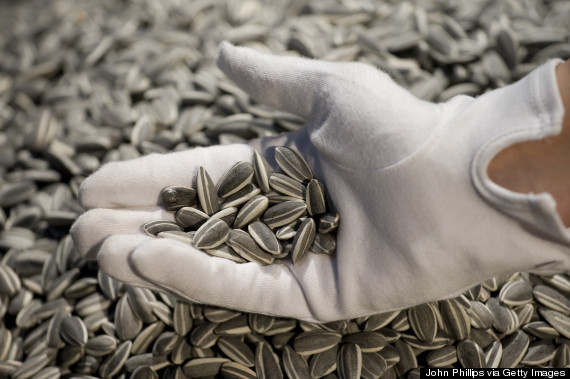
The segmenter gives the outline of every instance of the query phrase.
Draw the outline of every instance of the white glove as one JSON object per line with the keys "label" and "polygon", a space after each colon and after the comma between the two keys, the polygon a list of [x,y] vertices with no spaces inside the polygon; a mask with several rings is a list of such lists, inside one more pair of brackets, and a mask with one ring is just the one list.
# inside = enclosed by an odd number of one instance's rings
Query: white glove
{"label": "white glove", "polygon": [[293,57],[278,57],[223,43],[217,61],[220,68],[255,99],[273,107],[298,114],[309,122],[298,132],[250,143],[273,163],[273,146],[287,145],[299,151],[308,161],[316,177],[324,183],[341,218],[335,257],[308,254],[298,266],[242,264],[210,256],[180,242],[144,236],[140,226],[148,221],[173,217],[157,205],[161,188],[170,185],[194,185],[198,166],[205,166],[215,183],[237,161],[252,161],[252,148],[245,145],[218,146],[162,155],[155,154],[130,161],[107,164],[87,179],[82,186],[79,200],[88,211],[73,225],[72,234],[80,251],[94,260],[95,256],[104,272],[126,283],[168,291],[188,300],[240,310],[322,322],[364,316],[454,296],[492,276],[517,271],[567,271],[570,267],[570,235],[557,215],[553,198],[547,194],[516,194],[490,182],[485,169],[494,155],[512,143],[559,134],[564,113],[555,78],[555,61],[551,61],[517,83],[474,99],[461,95],[442,105],[419,101],[382,72],[363,63],[332,63]]}

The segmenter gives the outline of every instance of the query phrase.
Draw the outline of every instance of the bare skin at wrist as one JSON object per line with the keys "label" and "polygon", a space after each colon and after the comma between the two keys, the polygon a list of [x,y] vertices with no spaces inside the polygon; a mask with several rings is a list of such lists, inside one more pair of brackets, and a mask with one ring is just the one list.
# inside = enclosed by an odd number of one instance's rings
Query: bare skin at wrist
{"label": "bare skin at wrist", "polygon": [[570,59],[556,67],[557,82],[565,111],[562,131],[559,135],[536,141],[531,141],[513,145],[502,151],[491,161],[488,167],[488,174],[491,180],[499,185],[515,192],[524,193],[534,193],[549,192],[557,202],[557,211],[566,227],[570,227]]}

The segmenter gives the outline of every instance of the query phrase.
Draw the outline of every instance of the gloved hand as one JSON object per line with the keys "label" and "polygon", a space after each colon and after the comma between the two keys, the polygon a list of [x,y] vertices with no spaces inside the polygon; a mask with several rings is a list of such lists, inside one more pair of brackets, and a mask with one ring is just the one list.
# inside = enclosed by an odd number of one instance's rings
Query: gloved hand
{"label": "gloved hand", "polygon": [[[474,99],[461,95],[441,105],[420,101],[391,80],[385,73],[363,63],[334,63],[291,57],[278,57],[222,43],[217,60],[220,69],[255,99],[273,107],[305,117],[307,125],[297,132],[241,145],[218,146],[162,155],[154,154],[126,162],[108,163],[83,182],[79,199],[87,211],[72,227],[73,238],[80,251],[98,262],[107,274],[129,284],[167,291],[192,301],[240,310],[321,322],[358,317],[403,308],[456,295],[491,276],[516,271],[560,271],[570,269],[569,234],[556,213],[551,195],[515,194],[490,182],[485,169],[495,153],[516,142],[559,134],[564,113],[554,77],[555,60],[548,63],[517,83]],[[147,237],[141,230],[142,223],[173,217],[158,205],[160,190],[167,185],[194,185],[199,165],[205,167],[215,183],[237,161],[252,161],[253,146],[273,163],[273,147],[285,145],[297,150],[307,159],[315,175],[326,186],[335,209],[341,216],[335,257],[308,254],[296,267],[290,264],[261,266],[256,263],[240,264],[210,256],[176,240]]]}

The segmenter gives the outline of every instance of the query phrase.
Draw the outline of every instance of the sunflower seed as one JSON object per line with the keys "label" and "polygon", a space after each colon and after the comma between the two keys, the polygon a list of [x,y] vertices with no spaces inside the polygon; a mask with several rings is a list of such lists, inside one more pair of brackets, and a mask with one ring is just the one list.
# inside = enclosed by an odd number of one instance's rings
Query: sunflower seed
{"label": "sunflower seed", "polygon": [[170,354],[178,343],[180,339],[183,339],[179,335],[174,332],[166,331],[161,334],[154,342],[152,350],[153,355],[158,356],[165,356]]}
{"label": "sunflower seed", "polygon": [[240,205],[245,203],[252,198],[260,194],[261,190],[253,184],[249,183],[241,189],[233,194],[227,197],[223,203],[222,202],[221,208],[224,209],[231,207],[236,207]]}
{"label": "sunflower seed", "polygon": [[200,204],[205,213],[209,216],[213,215],[215,213],[219,210],[219,204],[216,187],[215,187],[211,178],[207,172],[203,167],[200,167],[198,172],[197,179],[197,193]]}
{"label": "sunflower seed", "polygon": [[[396,340],[394,346],[398,354],[400,359],[396,365],[397,371],[404,373],[410,370],[418,367],[418,363],[415,355],[411,346],[410,346],[401,340]],[[388,361],[384,355],[380,352],[381,355]]]}
{"label": "sunflower seed", "polygon": [[302,184],[295,180],[283,174],[274,173],[269,176],[269,183],[272,189],[282,194],[298,199],[304,199],[306,194],[306,187]]}
{"label": "sunflower seed", "polygon": [[471,326],[481,329],[487,329],[492,327],[494,319],[493,315],[486,305],[478,301],[471,301],[471,311],[469,312],[471,319]]}
{"label": "sunflower seed", "polygon": [[303,214],[306,210],[306,204],[301,201],[288,201],[275,205],[267,209],[263,216],[263,220],[266,225],[272,228],[289,224],[295,220]]}
{"label": "sunflower seed", "polygon": [[254,360],[254,354],[251,350],[247,344],[235,337],[220,337],[217,343],[217,347],[229,358],[233,361],[239,363],[248,367],[253,367],[255,363]]}
{"label": "sunflower seed", "polygon": [[342,338],[341,334],[334,332],[321,330],[321,331],[316,330],[314,331],[302,332],[296,336],[293,345],[296,352],[303,356],[315,354],[322,352],[331,348],[334,346],[339,344]]}
{"label": "sunflower seed", "polygon": [[190,341],[192,345],[201,348],[208,348],[213,346],[217,343],[218,335],[213,332],[218,327],[218,323],[205,322],[198,325],[191,331],[190,336]]}
{"label": "sunflower seed", "polygon": [[520,328],[524,325],[530,322],[532,318],[535,311],[535,308],[533,304],[525,304],[524,306],[516,308],[515,311],[517,315],[517,317],[519,321],[518,327]]}
{"label": "sunflower seed", "polygon": [[386,361],[380,354],[376,353],[366,353],[362,352],[362,366],[361,375],[363,379],[368,379],[379,378],[383,376],[387,369],[387,365]]}
{"label": "sunflower seed", "polygon": [[117,335],[121,341],[134,339],[142,329],[143,323],[141,319],[133,310],[129,302],[129,294],[127,293],[120,298],[115,309],[115,323]]}
{"label": "sunflower seed", "polygon": [[557,368],[561,368],[570,366],[570,345],[568,344],[561,344],[557,349],[554,357],[553,358],[551,363],[553,367]]}
{"label": "sunflower seed", "polygon": [[176,345],[172,351],[170,355],[170,361],[176,365],[181,365],[188,359],[192,356],[192,346],[187,342],[186,338],[179,338]]}
{"label": "sunflower seed", "polygon": [[360,348],[358,345],[351,343],[345,343],[340,349],[338,353],[337,362],[337,371],[339,375],[339,378],[353,378],[357,379],[361,377],[362,365],[362,353]]}
{"label": "sunflower seed", "polygon": [[570,278],[564,275],[560,274],[556,274],[551,277],[542,277],[542,280],[548,284],[552,287],[566,294],[570,294]]}
{"label": "sunflower seed", "polygon": [[444,323],[449,329],[451,333],[456,340],[462,340],[469,336],[471,327],[470,318],[464,308],[460,305],[458,301],[453,299],[440,301],[439,304],[441,315]]}
{"label": "sunflower seed", "polygon": [[231,310],[217,307],[209,307],[205,306],[203,309],[203,314],[206,319],[211,322],[216,323],[222,323],[239,317],[242,313],[235,311]]}
{"label": "sunflower seed", "polygon": [[286,345],[283,350],[282,355],[283,368],[288,377],[292,379],[301,379],[310,377],[309,368],[305,360],[296,352],[290,346]]}
{"label": "sunflower seed", "polygon": [[74,316],[70,316],[63,319],[61,323],[61,338],[68,343],[73,346],[83,346],[86,344],[88,337],[88,333],[86,327],[80,317]]}
{"label": "sunflower seed", "polygon": [[244,335],[252,332],[248,324],[247,317],[246,315],[240,315],[228,321],[222,323],[215,329],[215,333],[220,336],[229,336]]}
{"label": "sunflower seed", "polygon": [[429,344],[433,342],[437,332],[437,321],[434,309],[428,304],[421,304],[408,310],[408,318],[411,328],[419,339]]}
{"label": "sunflower seed", "polygon": [[197,230],[193,240],[194,246],[199,249],[213,249],[220,245],[227,240],[230,234],[230,230],[227,224],[223,221],[219,219],[209,219]]}
{"label": "sunflower seed", "polygon": [[21,182],[7,183],[3,183],[3,184],[0,190],[0,207],[8,208],[27,200],[37,191],[37,187],[34,182],[28,181],[19,181]]}
{"label": "sunflower seed", "polygon": [[[146,233],[151,236],[157,236],[159,232],[170,231],[182,231],[179,225],[173,222],[161,220],[152,221],[145,224],[143,228]],[[182,224],[178,219],[177,221]],[[193,208],[187,208],[190,209],[195,209]]]}
{"label": "sunflower seed", "polygon": [[[197,229],[205,223],[209,218],[207,214],[201,211],[196,208],[190,207],[184,207],[177,210],[174,216],[177,223],[185,228]],[[173,230],[181,230],[180,226],[177,225],[178,229],[170,229]]]}
{"label": "sunflower seed", "polygon": [[244,227],[259,217],[265,212],[267,208],[269,203],[267,197],[261,195],[257,195],[245,203],[239,211],[236,216],[234,224],[234,228],[239,229]]}
{"label": "sunflower seed", "polygon": [[132,344],[131,354],[136,355],[141,354],[146,351],[153,342],[162,332],[164,329],[165,325],[162,321],[158,321],[153,323],[146,327],[137,335]]}
{"label": "sunflower seed", "polygon": [[455,346],[445,346],[443,348],[431,351],[426,355],[426,360],[427,364],[431,367],[443,367],[447,366],[452,365],[457,361],[457,351]]}
{"label": "sunflower seed", "polygon": [[188,303],[182,301],[178,301],[174,309],[173,316],[173,327],[176,333],[181,336],[185,336],[192,328],[193,322],[190,316],[190,307]]}
{"label": "sunflower seed", "polygon": [[236,216],[237,212],[237,208],[235,207],[228,207],[230,208],[225,208],[214,214],[209,218],[214,219],[220,219],[226,223],[229,227],[232,227],[234,223]]}
{"label": "sunflower seed", "polygon": [[286,225],[282,226],[278,229],[277,230],[275,234],[278,239],[281,240],[287,240],[293,238],[295,235],[296,231],[295,229],[299,223],[298,220],[296,220]]}
{"label": "sunflower seed", "polygon": [[308,213],[312,216],[323,214],[327,211],[326,202],[325,187],[321,182],[316,179],[312,179],[308,184],[306,190],[306,200]]}
{"label": "sunflower seed", "polygon": [[329,233],[316,233],[313,243],[310,248],[310,251],[317,254],[328,255],[332,255],[336,249],[336,239]]}
{"label": "sunflower seed", "polygon": [[555,329],[562,335],[567,338],[570,338],[570,317],[567,316],[560,312],[544,308],[539,308],[538,310],[541,316]]}
{"label": "sunflower seed", "polygon": [[274,355],[270,347],[267,343],[259,342],[256,347],[255,358],[255,370],[257,374],[259,379],[271,379],[275,378],[278,379],[282,379],[283,377],[282,371],[279,364],[278,357]]}
{"label": "sunflower seed", "polygon": [[109,354],[113,352],[117,345],[116,339],[110,336],[106,335],[99,335],[88,340],[85,346],[85,352],[90,355],[96,357],[104,356]]}
{"label": "sunflower seed", "polygon": [[493,341],[485,350],[485,356],[486,368],[498,368],[500,362],[502,358],[503,349],[501,343],[497,341]]}
{"label": "sunflower seed", "polygon": [[321,215],[318,219],[318,233],[330,233],[338,227],[340,218],[338,213],[328,213]]}
{"label": "sunflower seed", "polygon": [[92,314],[103,311],[109,308],[111,301],[107,299],[102,295],[98,293],[94,293],[85,297],[79,301],[75,305],[75,310],[78,315],[82,317],[86,317]]}
{"label": "sunflower seed", "polygon": [[212,256],[218,257],[226,259],[233,261],[237,263],[245,263],[249,261],[243,258],[234,251],[231,247],[225,245],[221,245],[217,247],[218,248],[205,250],[205,252]]}
{"label": "sunflower seed", "polygon": [[226,198],[235,193],[251,182],[254,172],[252,164],[247,162],[238,162],[221,178],[217,185],[218,197]]}
{"label": "sunflower seed", "polygon": [[162,232],[159,232],[156,237],[173,239],[189,245],[193,244],[194,235],[192,233],[194,232],[174,231],[166,231]]}
{"label": "sunflower seed", "polygon": [[311,218],[306,218],[301,224],[293,240],[292,247],[291,257],[294,265],[300,262],[310,247],[313,243],[315,237],[315,233],[316,229],[314,220]]}
{"label": "sunflower seed", "polygon": [[532,290],[534,296],[536,300],[540,303],[553,310],[558,311],[566,315],[570,315],[570,298],[557,291],[554,289],[544,285],[536,285]]}
{"label": "sunflower seed", "polygon": [[345,343],[353,343],[358,345],[363,353],[377,352],[383,349],[387,344],[386,338],[379,333],[375,332],[359,332],[344,336],[342,340]]}
{"label": "sunflower seed", "polygon": [[216,357],[210,358],[200,358],[191,360],[182,367],[184,374],[190,377],[198,377],[213,376],[218,374],[223,363],[230,361],[226,358]]}
{"label": "sunflower seed", "polygon": [[134,370],[131,375],[130,378],[135,379],[157,379],[159,378],[158,374],[149,367],[147,366],[143,366],[145,367],[139,367]]}
{"label": "sunflower seed", "polygon": [[339,347],[338,345],[334,345],[326,350],[315,354],[310,358],[309,364],[309,368],[311,377],[318,378],[323,377],[331,373],[337,369],[337,358]]}
{"label": "sunflower seed", "polygon": [[251,262],[256,262],[260,264],[269,264],[273,263],[274,258],[269,254],[262,250],[248,233],[242,230],[235,229],[231,231],[227,244],[243,258]]}
{"label": "sunflower seed", "polygon": [[198,204],[196,198],[197,194],[195,190],[189,187],[179,186],[171,186],[163,189],[161,193],[162,199],[162,203],[164,207],[167,211],[175,211],[181,208],[186,207],[192,207]]}
{"label": "sunflower seed", "polygon": [[4,264],[0,264],[0,295],[6,295],[11,297],[15,295],[20,291],[21,287],[21,282],[17,274],[13,271],[11,267]]}
{"label": "sunflower seed", "polygon": [[507,333],[511,333],[517,328],[518,324],[518,318],[516,313],[510,309],[500,304],[498,298],[490,298],[487,302],[487,306],[493,315],[494,319],[493,325],[496,330],[500,332]]}
{"label": "sunflower seed", "polygon": [[281,245],[277,239],[275,235],[265,224],[259,221],[257,221],[248,225],[248,231],[250,235],[254,240],[262,249],[271,254],[276,255],[281,254]]}
{"label": "sunflower seed", "polygon": [[222,378],[227,379],[255,379],[258,377],[256,373],[242,364],[235,362],[226,362],[222,364],[220,371]]}
{"label": "sunflower seed", "polygon": [[301,183],[312,179],[313,175],[307,163],[299,153],[287,147],[275,147],[275,159],[280,168],[291,177]]}
{"label": "sunflower seed", "polygon": [[475,342],[469,339],[464,339],[458,343],[457,348],[457,356],[460,363],[464,368],[483,368],[486,366],[484,353],[480,346]]}
{"label": "sunflower seed", "polygon": [[516,281],[507,282],[500,290],[498,299],[502,303],[509,306],[513,306],[522,305],[532,301],[533,290],[530,284],[522,280],[514,280]]}
{"label": "sunflower seed", "polygon": [[546,341],[538,341],[533,343],[529,346],[527,351],[525,355],[520,362],[521,364],[526,365],[534,366],[544,364],[549,361],[553,359],[556,353],[556,347],[553,343]]}
{"label": "sunflower seed", "polygon": [[513,368],[517,366],[527,351],[529,344],[529,337],[523,332],[519,330],[510,335],[506,337],[502,344],[503,346],[503,352],[501,360],[499,366],[501,368]]}
{"label": "sunflower seed", "polygon": [[384,327],[390,323],[400,312],[398,311],[391,312],[387,312],[373,315],[369,317],[365,323],[364,327],[364,331],[374,331]]}
{"label": "sunflower seed", "polygon": [[118,345],[115,351],[105,359],[98,369],[99,373],[102,377],[110,377],[120,372],[127,359],[129,356],[132,345],[132,341],[125,341]]}
{"label": "sunflower seed", "polygon": [[555,338],[560,335],[558,331],[544,321],[537,321],[528,323],[522,327],[523,331],[535,337],[546,340],[550,340]]}
{"label": "sunflower seed", "polygon": [[155,371],[159,370],[168,366],[171,364],[166,356],[155,356],[151,353],[143,353],[145,354],[134,355],[129,357],[124,364],[124,369],[128,372],[134,372],[136,368],[141,367],[148,367]]}
{"label": "sunflower seed", "polygon": [[18,368],[13,371],[12,377],[17,378],[29,378],[35,375],[41,370],[48,364],[50,360],[50,356],[46,353],[41,353],[33,356],[28,357]]}
{"label": "sunflower seed", "polygon": [[268,193],[271,189],[269,183],[269,176],[273,171],[271,167],[265,159],[265,158],[260,155],[257,151],[254,151],[254,164],[253,162],[255,178],[260,188],[264,193]]}
{"label": "sunflower seed", "polygon": [[0,361],[5,361],[8,355],[12,341],[12,335],[9,330],[4,328],[0,328]]}

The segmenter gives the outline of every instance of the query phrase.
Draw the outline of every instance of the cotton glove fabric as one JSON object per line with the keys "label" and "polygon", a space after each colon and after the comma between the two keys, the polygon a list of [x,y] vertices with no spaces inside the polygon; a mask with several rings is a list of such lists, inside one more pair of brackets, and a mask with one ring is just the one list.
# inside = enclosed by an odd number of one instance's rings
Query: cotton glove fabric
{"label": "cotton glove fabric", "polygon": [[[248,145],[217,146],[161,155],[154,154],[130,161],[108,163],[84,181],[79,198],[86,211],[72,227],[72,235],[79,250],[89,258],[96,259],[107,274],[129,284],[166,291],[187,300],[239,310],[321,322],[365,316],[455,296],[487,278],[516,271],[553,272],[570,270],[570,236],[556,212],[555,202],[549,194],[517,194],[493,184],[487,176],[486,167],[495,154],[514,143],[559,134],[564,113],[553,70],[558,61],[550,61],[516,83],[474,99],[463,95],[439,105],[420,101],[372,66],[360,63],[333,63],[288,56],[274,56],[222,43],[216,62],[224,73],[259,102],[303,117],[308,122],[301,130],[274,138],[255,140]],[[160,190],[169,185],[189,185],[195,188],[195,179],[199,166],[205,166],[215,184],[236,161],[251,161],[254,147],[275,167],[274,146],[288,146],[300,152],[308,161],[316,178],[324,182],[336,211],[341,215],[336,255],[331,258],[309,253],[300,263],[261,266],[256,263],[239,264],[208,255],[178,241],[147,237],[140,227],[147,221],[173,218],[160,208]]]}

